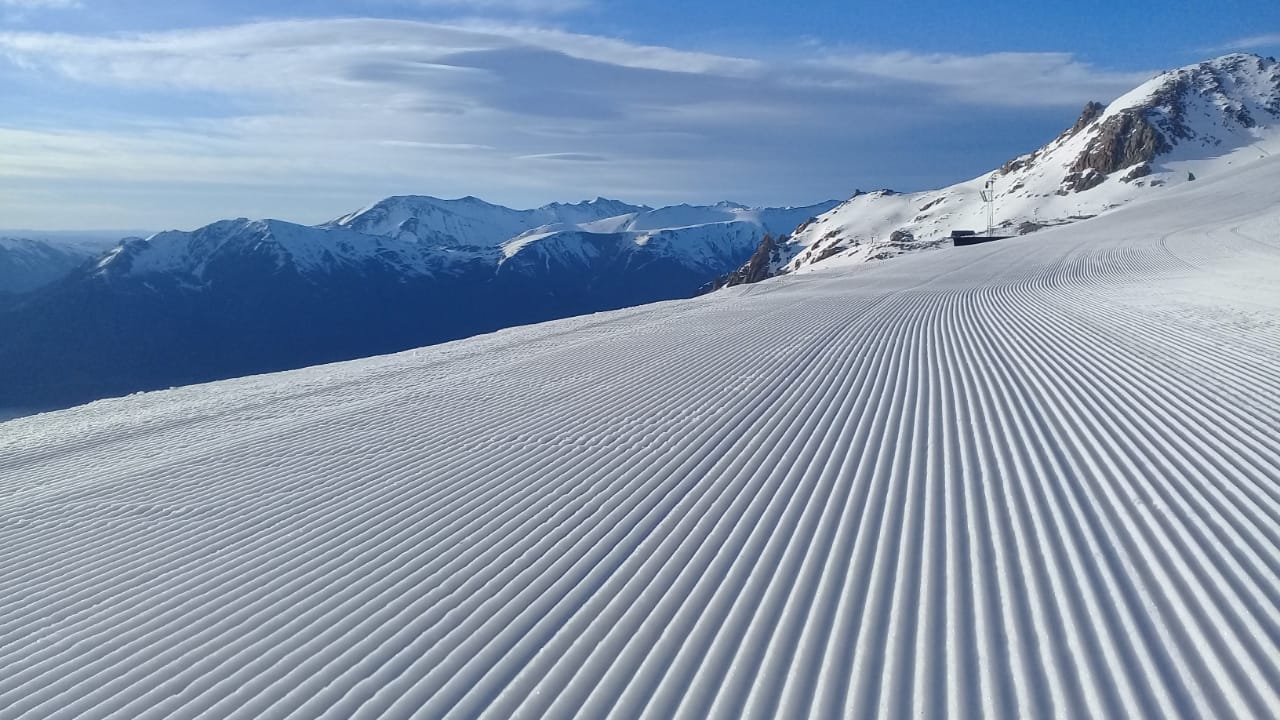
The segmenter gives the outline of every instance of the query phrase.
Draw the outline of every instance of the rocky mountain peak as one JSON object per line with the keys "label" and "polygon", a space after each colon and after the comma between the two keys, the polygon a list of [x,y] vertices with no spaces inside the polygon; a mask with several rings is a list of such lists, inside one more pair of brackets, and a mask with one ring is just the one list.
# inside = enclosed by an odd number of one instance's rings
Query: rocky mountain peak
{"label": "rocky mountain peak", "polygon": [[1104,108],[1098,103],[1089,103],[1077,121],[1064,137],[1087,133],[1091,138],[1070,164],[1059,193],[1067,194],[1091,190],[1117,171],[1130,170],[1123,178],[1130,181],[1150,174],[1152,160],[1172,152],[1179,144],[1220,147],[1233,136],[1280,120],[1280,64],[1273,59],[1237,53],[1162,73]]}
{"label": "rocky mountain peak", "polygon": [[1095,101],[1091,101],[1087,103],[1076,122],[1067,133],[1073,136],[1090,125],[1100,117],[1106,109],[1106,106],[1099,102]]}
{"label": "rocky mountain peak", "polygon": [[[1161,73],[1110,103],[1088,102],[1074,122],[1045,146],[1008,161],[992,172],[939,190],[902,194],[885,192],[859,193],[833,210],[760,248],[754,260],[733,276],[739,281],[832,265],[874,261],[948,244],[952,230],[980,231],[987,226],[987,189],[994,191],[993,213],[996,229],[1001,234],[1022,234],[1094,217],[1163,188],[1233,171],[1235,167],[1280,153],[1280,63],[1276,59],[1236,53]],[[760,270],[768,257],[768,271]]]}

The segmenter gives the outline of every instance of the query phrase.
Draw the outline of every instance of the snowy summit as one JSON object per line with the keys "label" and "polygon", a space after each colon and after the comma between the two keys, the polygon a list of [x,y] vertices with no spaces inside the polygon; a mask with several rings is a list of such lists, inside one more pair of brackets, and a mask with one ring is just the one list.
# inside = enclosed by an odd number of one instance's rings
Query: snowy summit
{"label": "snowy summit", "polygon": [[879,260],[943,244],[954,230],[985,231],[987,207],[980,196],[989,179],[993,181],[995,223],[998,234],[1023,234],[1100,215],[1129,203],[1149,199],[1185,183],[1224,175],[1248,162],[1280,152],[1280,61],[1247,54],[1233,54],[1160,74],[1106,106],[1089,102],[1074,125],[1039,150],[1013,159],[988,174],[940,190],[905,194],[885,190],[858,194],[829,213],[798,229],[784,240],[762,249],[756,271],[742,276],[751,279],[825,266]]}

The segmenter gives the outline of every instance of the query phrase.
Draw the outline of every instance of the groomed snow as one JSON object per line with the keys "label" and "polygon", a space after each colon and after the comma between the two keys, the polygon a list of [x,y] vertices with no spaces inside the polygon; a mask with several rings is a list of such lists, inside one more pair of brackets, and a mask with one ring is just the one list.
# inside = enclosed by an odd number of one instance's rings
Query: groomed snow
{"label": "groomed snow", "polygon": [[5,718],[728,717],[1274,717],[1280,692],[1280,212],[1280,163],[1265,161],[1224,179],[1188,185],[1103,217],[1013,240],[780,279],[699,298],[528,327],[392,356],[105,401],[0,424],[0,715]]}

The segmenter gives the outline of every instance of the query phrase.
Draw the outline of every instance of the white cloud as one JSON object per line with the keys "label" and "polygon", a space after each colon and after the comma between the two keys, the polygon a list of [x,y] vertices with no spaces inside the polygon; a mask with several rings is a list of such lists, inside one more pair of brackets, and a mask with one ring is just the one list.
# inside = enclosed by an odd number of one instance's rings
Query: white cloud
{"label": "white cloud", "polygon": [[921,54],[906,52],[877,53],[827,54],[818,63],[847,71],[846,81],[865,81],[873,79],[914,85],[946,93],[947,98],[954,101],[1011,107],[1073,105],[1085,98],[1105,100],[1150,78],[1150,72],[1103,72],[1066,53],[994,53],[981,55]]}
{"label": "white cloud", "polygon": [[[451,25],[392,20],[348,19],[265,22],[227,27],[110,37],[0,31],[0,68],[79,88],[147,99],[148,112],[105,120],[85,111],[78,125],[0,128],[0,178],[48,185],[97,177],[105,185],[147,182],[148,193],[190,183],[221,184],[227,198],[237,197],[231,188],[252,186],[234,207],[209,208],[208,221],[277,196],[274,215],[319,220],[347,208],[315,205],[345,191],[356,205],[390,193],[474,194],[517,205],[605,194],[646,202],[725,199],[792,204],[848,194],[855,186],[898,185],[947,176],[959,163],[931,150],[925,162],[920,128],[946,128],[949,108],[964,108],[969,133],[983,114],[1052,117],[1043,140],[1055,134],[1088,99],[1107,100],[1129,89],[1147,76],[1099,71],[1065,54],[921,55],[906,53],[872,54],[805,48],[800,59],[781,60],[695,52],[550,29],[477,22]],[[325,187],[322,193],[283,198],[285,187]],[[0,192],[0,213],[22,204],[12,192]],[[1010,146],[1000,151],[1010,156],[1031,148]],[[982,172],[987,166],[970,164],[958,172]],[[199,97],[202,114],[187,109]],[[930,165],[908,171],[909,162]]]}
{"label": "white cloud", "polygon": [[409,4],[422,6],[455,9],[464,9],[470,12],[476,12],[493,10],[530,15],[547,15],[567,13],[581,10],[594,6],[593,0],[407,0]]}
{"label": "white cloud", "polygon": [[544,153],[522,156],[517,159],[524,160],[547,161],[560,162],[606,162],[609,160],[606,156],[582,153]]}
{"label": "white cloud", "polygon": [[1273,47],[1280,47],[1280,33],[1273,33],[1258,35],[1236,39],[1225,44],[1223,49],[1252,50]]}

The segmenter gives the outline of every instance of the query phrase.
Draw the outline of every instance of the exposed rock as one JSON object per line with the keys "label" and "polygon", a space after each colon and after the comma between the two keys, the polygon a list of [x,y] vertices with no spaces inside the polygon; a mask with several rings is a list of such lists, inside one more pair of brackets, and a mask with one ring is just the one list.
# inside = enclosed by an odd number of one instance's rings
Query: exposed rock
{"label": "exposed rock", "polygon": [[915,239],[914,235],[909,231],[904,229],[900,229],[892,232],[889,238],[890,242],[898,244],[913,242]]}
{"label": "exposed rock", "polygon": [[797,234],[804,231],[812,225],[818,219],[815,217],[808,219],[799,226],[793,232]]}
{"label": "exposed rock", "polygon": [[1257,123],[1249,113],[1247,108],[1240,106],[1231,111],[1233,117],[1242,127],[1249,128],[1257,127]]}
{"label": "exposed rock", "polygon": [[1090,101],[1084,108],[1081,114],[1075,123],[1067,132],[1068,135],[1075,135],[1090,125],[1102,115],[1106,108],[1104,104],[1094,101]]}
{"label": "exposed rock", "polygon": [[845,246],[837,242],[834,242],[822,248],[815,256],[813,262],[820,262],[833,256],[846,249]]}
{"label": "exposed rock", "polygon": [[708,289],[712,290],[732,286],[755,283],[770,277],[770,266],[777,259],[778,247],[781,242],[785,242],[787,236],[782,236],[777,240],[770,234],[766,233],[754,253],[744,265],[734,272],[713,283]]}
{"label": "exposed rock", "polygon": [[1032,163],[1037,156],[1035,153],[1027,155],[1023,155],[1010,160],[1003,164],[998,171],[1000,175],[1006,175],[1022,169]]}
{"label": "exposed rock", "polygon": [[947,200],[947,197],[943,196],[929,202],[928,202],[919,208],[918,212],[922,213],[930,209]]}
{"label": "exposed rock", "polygon": [[1072,165],[1062,187],[1065,192],[1081,192],[1101,184],[1110,173],[1136,165],[1148,163],[1158,155],[1170,151],[1172,147],[1162,134],[1147,119],[1141,109],[1123,111],[1102,122],[1096,135],[1085,150]]}
{"label": "exposed rock", "polygon": [[1263,112],[1280,117],[1280,72],[1274,60],[1239,54],[1171,72],[1144,102],[1103,119],[1104,108],[1091,102],[1065,137],[1096,128],[1087,148],[1070,168],[1060,194],[1084,191],[1096,186],[1112,173],[1134,167],[1122,180],[1128,183],[1152,173],[1151,161],[1184,141],[1197,141],[1207,146],[1221,145],[1222,139],[1198,134],[1188,116],[1188,103],[1204,99],[1214,102],[1221,111],[1226,122],[1247,130],[1258,127],[1258,119],[1238,96],[1237,86],[1241,76],[1254,75],[1268,85],[1274,84],[1275,92],[1261,107]]}
{"label": "exposed rock", "polygon": [[[1129,111],[1142,114],[1144,120],[1149,119],[1164,135],[1166,148],[1171,148],[1172,143],[1193,138],[1195,134],[1186,123],[1185,97],[1195,91],[1190,78],[1184,74],[1171,80],[1144,105]],[[1220,87],[1221,81],[1215,77],[1212,82]]]}
{"label": "exposed rock", "polygon": [[1094,124],[1106,109],[1105,105],[1095,101],[1090,101],[1084,108],[1078,118],[1072,126],[1061,133],[1054,142],[1044,148],[1035,151],[1012,159],[1003,164],[997,172],[1001,175],[1007,175],[1036,165],[1043,152],[1054,144],[1059,143],[1085,130]]}
{"label": "exposed rock", "polygon": [[1151,174],[1152,170],[1149,163],[1143,163],[1134,167],[1122,178],[1122,182],[1132,182],[1136,180],[1147,176]]}
{"label": "exposed rock", "polygon": [[1106,179],[1106,175],[1092,168],[1086,168],[1069,173],[1064,179],[1062,186],[1056,194],[1064,196],[1073,192],[1082,192],[1093,188],[1100,184]]}

